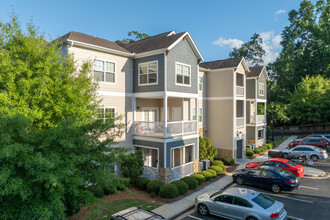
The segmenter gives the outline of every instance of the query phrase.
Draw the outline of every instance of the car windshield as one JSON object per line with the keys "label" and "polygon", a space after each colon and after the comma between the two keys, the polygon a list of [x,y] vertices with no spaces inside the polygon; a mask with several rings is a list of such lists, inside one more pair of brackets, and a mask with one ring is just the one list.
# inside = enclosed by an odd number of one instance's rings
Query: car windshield
{"label": "car windshield", "polygon": [[251,200],[263,208],[266,209],[272,206],[275,202],[276,201],[271,198],[261,193],[260,194]]}
{"label": "car windshield", "polygon": [[290,172],[286,170],[282,169],[278,170],[278,172],[281,176],[288,177],[293,177],[293,174]]}
{"label": "car windshield", "polygon": [[210,198],[213,198],[218,196],[224,192],[224,190],[220,191],[219,191],[211,195]]}
{"label": "car windshield", "polygon": [[298,164],[293,162],[289,160],[285,163],[292,165],[290,166],[297,167],[295,166]]}

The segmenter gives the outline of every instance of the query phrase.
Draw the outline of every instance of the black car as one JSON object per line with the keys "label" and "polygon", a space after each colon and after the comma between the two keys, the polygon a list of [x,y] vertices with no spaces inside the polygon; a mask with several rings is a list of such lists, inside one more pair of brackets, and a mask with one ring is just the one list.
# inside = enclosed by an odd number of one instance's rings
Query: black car
{"label": "black car", "polygon": [[298,189],[300,184],[300,180],[298,176],[292,173],[280,168],[276,167],[270,167],[263,166],[250,169],[245,169],[237,170],[233,175],[233,181],[240,185],[243,184],[269,189],[278,194],[281,190],[285,191],[289,191],[293,190]]}

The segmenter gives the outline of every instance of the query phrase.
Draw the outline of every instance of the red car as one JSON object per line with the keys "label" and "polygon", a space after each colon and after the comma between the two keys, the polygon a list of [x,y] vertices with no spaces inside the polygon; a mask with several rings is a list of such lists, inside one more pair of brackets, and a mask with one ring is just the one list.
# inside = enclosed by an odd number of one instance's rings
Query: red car
{"label": "red car", "polygon": [[294,146],[301,145],[309,145],[326,149],[328,148],[328,144],[329,144],[324,138],[316,137],[308,137],[301,140],[296,140],[292,142],[289,144],[289,148],[296,147]]}
{"label": "red car", "polygon": [[304,174],[303,166],[299,164],[294,163],[286,159],[278,158],[273,158],[268,160],[259,162],[252,162],[247,164],[245,168],[247,169],[262,166],[272,166],[279,167],[288,171],[299,176],[301,178]]}

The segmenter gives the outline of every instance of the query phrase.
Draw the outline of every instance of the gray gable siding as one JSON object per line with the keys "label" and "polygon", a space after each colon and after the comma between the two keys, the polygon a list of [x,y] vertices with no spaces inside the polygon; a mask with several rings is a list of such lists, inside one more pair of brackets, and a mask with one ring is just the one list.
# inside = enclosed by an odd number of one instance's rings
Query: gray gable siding
{"label": "gray gable siding", "polygon": [[[175,47],[171,49],[167,57],[167,91],[178,92],[191,93],[198,94],[197,82],[198,78],[197,63],[197,58],[188,42],[185,40],[181,40]],[[192,66],[191,67],[191,83],[190,87],[186,86],[176,85],[176,62],[178,62]]]}
{"label": "gray gable siding", "polygon": [[246,123],[249,124],[250,124],[250,117],[251,119],[250,112],[250,101],[246,101]]}
{"label": "gray gable siding", "polygon": [[[134,70],[133,77],[133,85],[134,93],[147,92],[165,91],[164,90],[164,54],[163,53],[161,54],[151,56],[135,59],[134,58],[133,65]],[[138,83],[139,72],[138,70],[139,64],[147,62],[151,62],[149,61],[158,61],[158,84],[156,85],[147,85],[139,86]]]}
{"label": "gray gable siding", "polygon": [[246,98],[249,99],[255,98],[255,88],[256,80],[254,79],[246,79]]}
{"label": "gray gable siding", "polygon": [[159,167],[164,167],[164,143],[159,142],[155,142],[149,141],[139,140],[133,139],[133,145],[136,145],[150,147],[157,148],[159,152]]}
{"label": "gray gable siding", "polygon": [[[263,71],[258,79],[257,87],[258,85],[257,92],[257,98],[260,99],[267,99],[267,84],[266,79],[265,72]],[[259,83],[264,83],[264,96],[260,96],[259,93]]]}
{"label": "gray gable siding", "polygon": [[194,154],[195,157],[192,159],[196,159],[198,154],[197,153],[199,150],[198,142],[198,138],[191,138],[193,139],[181,140],[173,142],[170,142],[166,144],[166,166],[169,167],[171,166],[171,159],[172,155],[171,153],[171,149],[176,147],[183,146],[191,144],[194,144],[195,151]]}

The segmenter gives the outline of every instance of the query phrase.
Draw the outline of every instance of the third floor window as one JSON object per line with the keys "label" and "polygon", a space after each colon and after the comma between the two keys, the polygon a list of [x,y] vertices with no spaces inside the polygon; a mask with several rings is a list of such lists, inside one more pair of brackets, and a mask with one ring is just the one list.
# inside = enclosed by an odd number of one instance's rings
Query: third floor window
{"label": "third floor window", "polygon": [[143,63],[139,64],[139,85],[150,85],[157,84],[158,82],[158,62],[156,61],[151,61],[153,62]]}
{"label": "third floor window", "polygon": [[188,65],[180,63],[176,63],[176,84],[181,85],[190,86],[191,84],[191,67]]}
{"label": "third floor window", "polygon": [[259,94],[260,96],[264,96],[264,83],[259,83]]}
{"label": "third floor window", "polygon": [[94,80],[97,81],[102,82],[106,82],[115,83],[115,63],[113,62],[104,61],[100,60],[94,60],[94,67],[93,65],[94,71]]}

